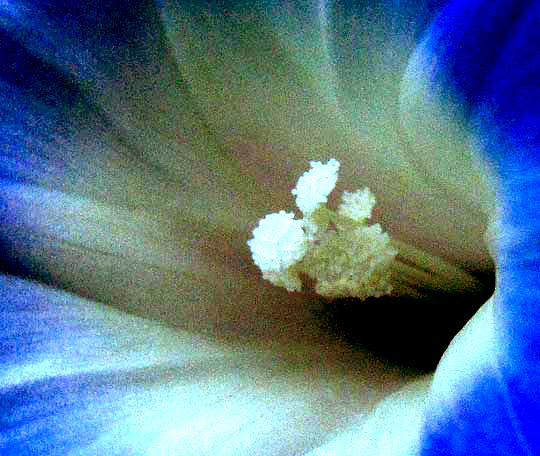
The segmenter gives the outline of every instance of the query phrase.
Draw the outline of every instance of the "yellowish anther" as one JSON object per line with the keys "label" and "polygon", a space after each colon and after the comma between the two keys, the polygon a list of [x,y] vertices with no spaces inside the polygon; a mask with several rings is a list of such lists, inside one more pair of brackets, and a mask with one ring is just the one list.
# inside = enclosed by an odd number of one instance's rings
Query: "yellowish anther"
{"label": "yellowish anther", "polygon": [[390,239],[387,233],[383,233],[379,224],[369,226],[365,223],[355,223],[351,219],[343,220],[338,216],[335,230],[329,230],[322,233],[314,244],[307,252],[301,263],[303,271],[311,278],[316,281],[315,291],[323,296],[331,298],[344,297],[353,297],[364,299],[372,296],[377,297],[390,293],[392,289],[390,282],[391,266],[397,253],[391,244]]}

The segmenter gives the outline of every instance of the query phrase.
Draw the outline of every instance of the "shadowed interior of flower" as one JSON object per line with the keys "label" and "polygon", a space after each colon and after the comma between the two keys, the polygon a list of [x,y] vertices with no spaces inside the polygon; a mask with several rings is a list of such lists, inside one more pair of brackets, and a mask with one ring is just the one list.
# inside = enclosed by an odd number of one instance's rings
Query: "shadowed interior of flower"
{"label": "shadowed interior of flower", "polygon": [[[18,54],[20,63],[0,81],[6,98],[27,108],[1,127],[7,146],[2,154],[0,197],[0,239],[5,258],[2,272],[36,280],[72,294],[29,289],[46,302],[46,318],[36,309],[35,332],[44,331],[50,318],[64,331],[65,320],[94,322],[68,333],[85,348],[80,360],[67,349],[60,352],[59,361],[74,358],[72,372],[114,372],[158,364],[178,365],[177,352],[189,351],[196,359],[187,371],[199,382],[207,359],[228,359],[223,368],[230,383],[222,389],[213,382],[214,369],[204,380],[220,398],[233,397],[235,420],[214,435],[227,436],[231,428],[249,443],[242,454],[256,454],[257,446],[242,420],[254,413],[249,401],[278,412],[263,423],[265,448],[275,448],[271,436],[283,411],[283,420],[313,432],[310,442],[299,444],[297,435],[284,438],[284,451],[310,450],[368,415],[363,412],[405,383],[419,378],[410,388],[426,390],[425,372],[431,372],[454,336],[494,291],[493,264],[483,238],[496,201],[484,168],[470,152],[470,138],[457,108],[430,99],[422,82],[421,54],[412,55],[420,31],[407,25],[419,12],[404,6],[398,24],[383,5],[345,10],[341,2],[275,3],[216,5],[212,3],[168,1],[155,6],[137,5],[99,12],[98,27],[83,8],[73,4],[65,15],[43,4],[28,9],[18,2],[0,5],[5,54]],[[330,210],[308,211],[317,227],[325,226],[328,237],[309,241],[322,248],[304,252],[303,289],[296,278],[274,279],[292,292],[268,283],[252,260],[248,243],[259,220],[269,213],[299,236],[299,246],[311,230],[283,212],[295,204],[291,190],[310,160],[325,162],[333,157],[342,165],[334,193],[327,195]],[[391,278],[370,294],[386,294],[376,298],[349,292],[356,276],[334,293],[335,277],[318,267],[337,247],[352,246],[350,233],[361,226],[361,232],[382,245]],[[4,384],[54,377],[63,369],[43,355],[35,365],[25,357],[11,365]],[[134,341],[136,353],[126,363],[121,354],[111,355],[111,365],[100,364],[85,342],[96,343],[101,354],[112,350],[100,334],[105,334],[123,347]],[[185,391],[171,380],[177,373],[159,373],[150,390],[163,388],[179,410],[196,406],[178,399]],[[164,399],[147,421],[158,420],[161,433],[174,412]],[[208,418],[196,422],[201,435],[210,435],[212,404],[202,401]],[[188,413],[172,426],[177,444],[190,426]],[[3,285],[15,296],[24,286],[10,279]],[[188,444],[208,450],[218,448],[190,436]],[[354,219],[359,204],[367,204],[369,215]],[[33,75],[30,82],[18,81],[21,68]],[[59,342],[41,341],[49,355]],[[325,273],[327,296],[315,279]],[[186,385],[188,393],[204,399],[205,393]],[[219,454],[240,454],[232,443]],[[332,231],[345,234],[333,245]],[[145,403],[152,404],[154,395],[145,393]],[[145,330],[159,334],[145,341]],[[141,367],[147,349],[153,355]],[[231,416],[225,405],[218,416]],[[26,361],[31,368],[15,374]],[[318,418],[303,422],[295,414],[303,416]],[[378,203],[371,209],[371,193]]]}
{"label": "shadowed interior of flower", "polygon": [[[258,224],[248,242],[254,263],[259,267],[264,278],[276,286],[285,288],[290,292],[297,292],[308,289],[329,300],[339,299],[351,306],[358,306],[361,310],[354,316],[360,320],[364,306],[361,301],[388,295],[402,305],[409,300],[426,299],[434,290],[443,293],[466,293],[481,287],[480,283],[471,275],[437,257],[430,255],[402,242],[392,241],[378,224],[369,226],[368,222],[376,202],[375,196],[366,188],[352,192],[344,191],[339,207],[335,212],[327,207],[328,197],[336,185],[340,164],[334,158],[325,163],[311,161],[311,169],[303,174],[291,192],[296,198],[296,204],[303,218],[295,218],[295,213],[282,211],[266,215]],[[438,360],[440,352],[446,348],[446,338],[450,340],[463,323],[471,317],[477,309],[473,307],[464,316],[458,312],[458,319],[450,326],[437,344],[431,336],[432,360]],[[354,325],[346,330],[354,333]]]}

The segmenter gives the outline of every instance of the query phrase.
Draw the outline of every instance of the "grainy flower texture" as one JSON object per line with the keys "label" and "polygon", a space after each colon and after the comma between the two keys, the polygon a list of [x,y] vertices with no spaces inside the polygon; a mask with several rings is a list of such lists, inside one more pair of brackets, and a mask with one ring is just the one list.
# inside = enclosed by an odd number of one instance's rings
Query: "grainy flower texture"
{"label": "grainy flower texture", "polygon": [[539,1],[255,1],[57,2],[9,0],[0,2],[0,271],[0,454],[13,455],[424,455],[530,455],[539,453],[538,284],[538,48]]}

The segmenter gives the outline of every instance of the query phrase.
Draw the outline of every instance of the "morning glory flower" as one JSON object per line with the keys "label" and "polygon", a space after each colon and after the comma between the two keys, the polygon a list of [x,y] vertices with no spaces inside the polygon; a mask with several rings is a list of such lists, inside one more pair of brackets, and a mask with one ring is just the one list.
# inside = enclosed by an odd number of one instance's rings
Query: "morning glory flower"
{"label": "morning glory flower", "polygon": [[[533,90],[535,49],[531,49],[536,13],[534,2],[411,2],[348,3],[259,1],[252,4],[167,1],[137,3],[116,1],[93,5],[12,0],[0,4],[1,91],[0,236],[3,257],[1,291],[0,454],[222,454],[483,454],[533,454],[537,450],[535,336],[535,142]],[[285,234],[296,236],[298,258],[304,254],[292,190],[309,163],[327,163],[340,162],[335,194],[317,195],[341,213],[335,195],[343,195],[341,214],[349,214],[357,201],[368,201],[364,212],[395,241],[397,263],[390,296],[359,301],[322,298],[310,284],[286,283],[292,292],[267,283],[253,261],[248,242],[260,219],[277,213]],[[491,248],[498,270],[496,295],[475,313],[490,295]],[[474,316],[446,350],[432,380],[430,372],[452,338]],[[512,77],[508,68],[522,69]]]}

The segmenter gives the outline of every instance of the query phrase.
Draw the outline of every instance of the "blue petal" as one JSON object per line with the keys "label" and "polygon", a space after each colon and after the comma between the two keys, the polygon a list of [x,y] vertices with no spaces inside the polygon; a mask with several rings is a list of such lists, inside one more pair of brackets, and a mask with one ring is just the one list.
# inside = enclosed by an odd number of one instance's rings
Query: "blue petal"
{"label": "blue petal", "polygon": [[[498,278],[492,316],[466,330],[468,350],[480,350],[489,363],[471,364],[467,381],[459,369],[446,369],[445,386],[435,385],[431,405],[426,417],[422,454],[528,455],[540,453],[540,332],[540,312],[538,302],[540,287],[540,220],[538,206],[540,199],[539,147],[540,143],[540,113],[538,101],[540,94],[540,52],[537,45],[540,32],[540,3],[532,1],[453,1],[448,4],[434,23],[424,44],[426,53],[431,56],[433,88],[441,95],[446,88],[462,106],[476,137],[474,142],[497,176],[501,212],[497,244]],[[455,367],[464,363],[464,348],[456,349],[462,341],[449,350],[446,363]],[[494,335],[483,349],[474,345],[487,327]]]}

